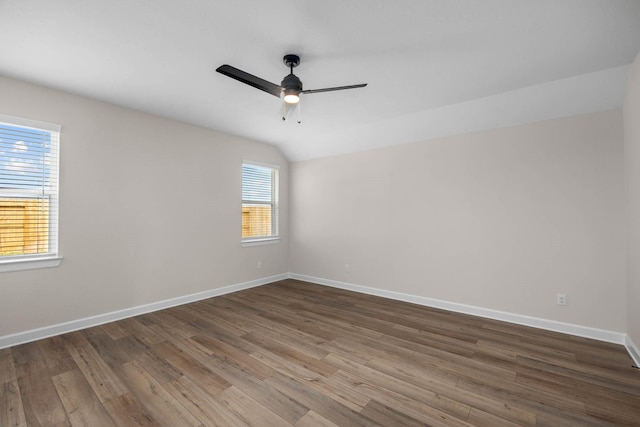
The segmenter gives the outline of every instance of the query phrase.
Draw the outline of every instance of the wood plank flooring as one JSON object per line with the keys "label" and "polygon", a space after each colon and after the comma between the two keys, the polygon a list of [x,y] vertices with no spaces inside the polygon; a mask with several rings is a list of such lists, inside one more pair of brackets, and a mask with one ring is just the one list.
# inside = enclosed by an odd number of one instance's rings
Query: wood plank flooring
{"label": "wood plank flooring", "polygon": [[413,305],[292,280],[284,281],[10,348],[0,350],[0,426],[386,426],[589,426],[640,425],[640,373],[622,346]]}

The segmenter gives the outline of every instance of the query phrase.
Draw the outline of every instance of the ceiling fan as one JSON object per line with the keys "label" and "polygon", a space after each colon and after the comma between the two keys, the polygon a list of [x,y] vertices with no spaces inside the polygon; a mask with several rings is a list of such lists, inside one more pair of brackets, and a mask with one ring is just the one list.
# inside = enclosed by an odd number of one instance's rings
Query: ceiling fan
{"label": "ceiling fan", "polygon": [[[292,54],[288,54],[283,57],[283,62],[290,70],[290,74],[284,77],[280,85],[275,84],[241,70],[226,64],[217,68],[216,71],[227,76],[258,89],[280,98],[281,97],[286,105],[294,106],[299,103],[301,94],[308,94],[366,87],[367,83],[353,85],[325,88],[319,89],[303,90],[303,86],[302,82],[297,76],[293,74],[293,68],[297,67],[300,63],[300,56]],[[283,120],[285,119],[283,114]]]}

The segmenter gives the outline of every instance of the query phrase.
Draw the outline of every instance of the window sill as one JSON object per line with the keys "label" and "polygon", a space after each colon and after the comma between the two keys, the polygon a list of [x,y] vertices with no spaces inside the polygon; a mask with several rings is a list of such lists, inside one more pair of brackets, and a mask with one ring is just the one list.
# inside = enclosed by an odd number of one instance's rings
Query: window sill
{"label": "window sill", "polygon": [[280,242],[280,238],[278,237],[270,237],[268,238],[263,238],[247,240],[243,240],[241,243],[241,246],[244,247],[258,246],[263,245],[276,244]]}
{"label": "window sill", "polygon": [[58,267],[61,263],[63,257],[58,256],[58,257],[37,258],[31,259],[12,260],[0,261],[0,273],[37,269]]}

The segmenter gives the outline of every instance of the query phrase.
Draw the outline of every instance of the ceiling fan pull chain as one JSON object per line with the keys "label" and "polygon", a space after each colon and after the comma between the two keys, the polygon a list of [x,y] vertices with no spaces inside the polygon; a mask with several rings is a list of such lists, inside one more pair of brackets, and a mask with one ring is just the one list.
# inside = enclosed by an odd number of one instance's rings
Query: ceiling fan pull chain
{"label": "ceiling fan pull chain", "polygon": [[297,115],[298,115],[297,119],[297,123],[300,124],[301,124],[301,103],[298,103],[297,106]]}

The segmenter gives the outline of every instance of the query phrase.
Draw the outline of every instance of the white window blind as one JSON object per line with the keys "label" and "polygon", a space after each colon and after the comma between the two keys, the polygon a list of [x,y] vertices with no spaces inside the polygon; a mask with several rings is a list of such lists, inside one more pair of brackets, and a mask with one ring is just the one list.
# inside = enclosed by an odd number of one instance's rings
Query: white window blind
{"label": "white window blind", "polygon": [[58,163],[60,126],[0,115],[0,263],[58,256]]}
{"label": "white window blind", "polygon": [[278,167],[244,162],[242,166],[242,241],[251,241],[278,238],[278,177],[279,171]]}

